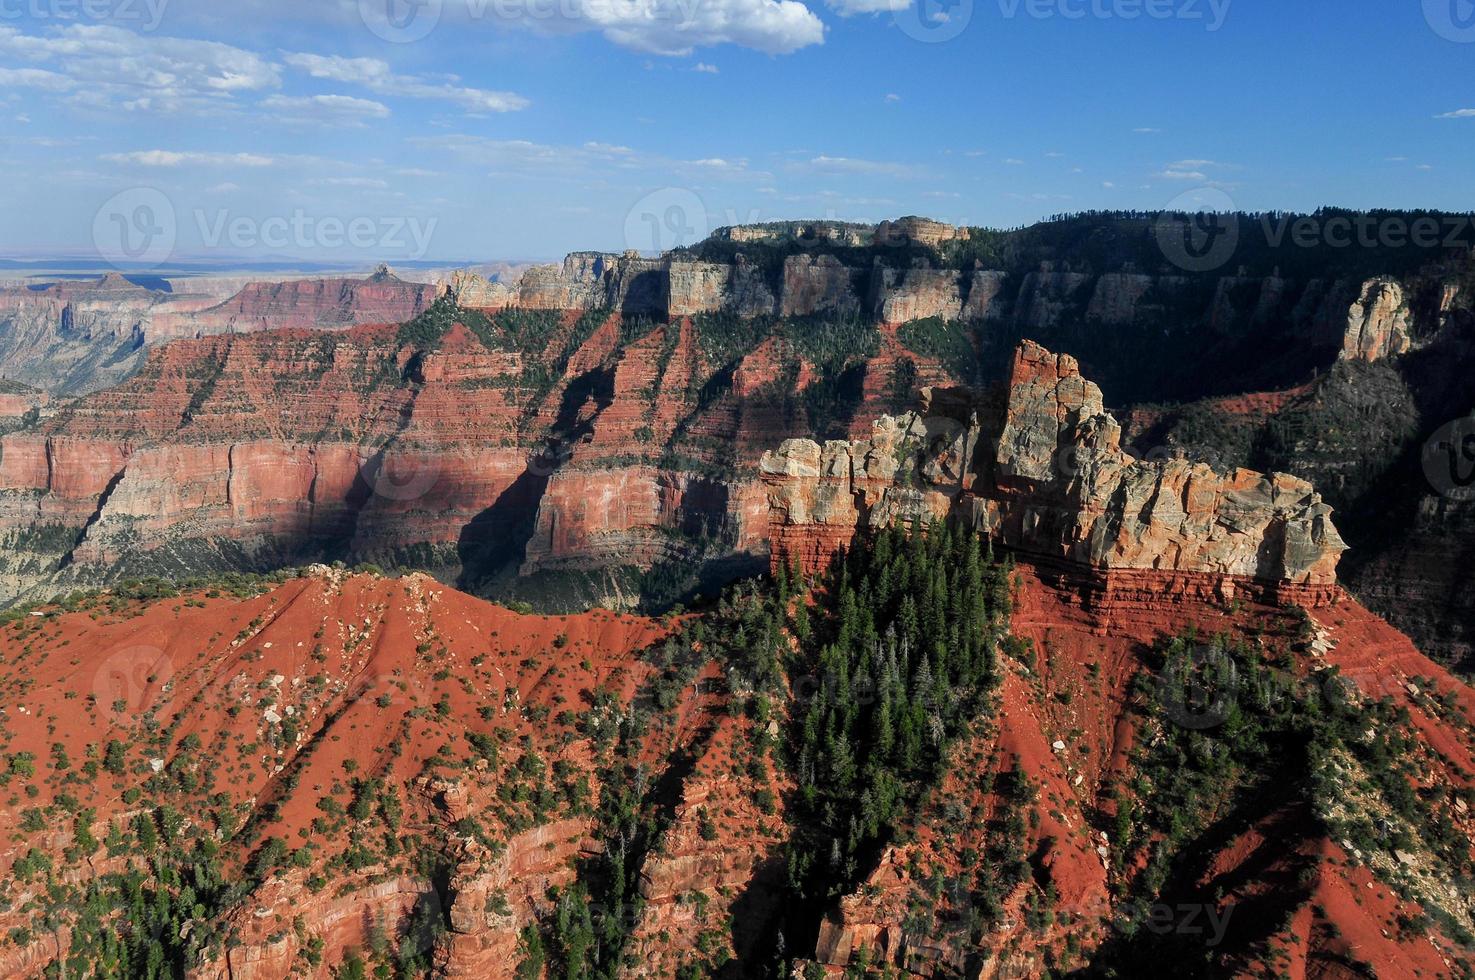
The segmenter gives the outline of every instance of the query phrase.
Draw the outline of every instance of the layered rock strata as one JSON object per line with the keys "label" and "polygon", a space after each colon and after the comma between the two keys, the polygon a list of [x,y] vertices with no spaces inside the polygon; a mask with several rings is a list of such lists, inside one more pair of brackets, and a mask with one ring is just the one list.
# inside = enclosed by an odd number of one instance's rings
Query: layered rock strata
{"label": "layered rock strata", "polygon": [[142,287],[113,272],[93,282],[60,282],[38,287],[0,288],[0,376],[63,395],[83,394],[119,383],[141,368],[151,348],[176,339],[287,328],[342,329],[361,324],[406,321],[424,311],[443,290],[436,286],[403,281],[383,267],[367,279],[336,278],[247,283],[223,302],[208,282],[197,287],[193,280],[179,280],[182,293]]}
{"label": "layered rock strata", "polygon": [[930,391],[922,412],[878,419],[869,438],[849,442],[792,440],[764,456],[761,467],[770,505],[773,562],[819,569],[861,529],[896,522],[954,518],[1003,546],[1049,564],[1100,574],[1113,590],[1209,594],[1228,600],[1242,584],[1320,602],[1335,588],[1337,563],[1345,547],[1331,520],[1331,510],[1309,484],[1291,476],[1238,469],[1220,472],[1208,464],[1181,459],[1143,461],[1122,450],[1120,425],[1104,408],[1100,388],[1083,378],[1075,360],[1027,342],[1019,347],[1003,399],[977,398],[960,391]]}

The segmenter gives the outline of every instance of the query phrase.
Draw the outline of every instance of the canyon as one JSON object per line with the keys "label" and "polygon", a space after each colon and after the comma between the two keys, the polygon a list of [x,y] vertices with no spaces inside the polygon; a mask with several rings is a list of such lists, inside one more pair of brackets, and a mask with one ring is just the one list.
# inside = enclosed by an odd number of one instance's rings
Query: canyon
{"label": "canyon", "polygon": [[299,279],[276,282],[244,282],[230,277],[175,279],[180,293],[138,285],[118,273],[109,273],[95,281],[61,281],[0,288],[0,377],[61,395],[85,394],[123,381],[142,367],[151,349],[176,339],[292,327],[338,329],[357,324],[408,320],[423,311],[442,290],[436,286],[401,281],[384,266],[366,279]]}
{"label": "canyon", "polygon": [[[465,273],[427,295],[401,284],[260,287],[213,305],[223,329],[145,347],[135,374],[78,399],[10,382],[0,443],[0,762],[0,864],[11,886],[0,908],[0,973],[140,971],[241,980],[395,973],[444,977],[553,976],[582,964],[614,977],[1000,977],[1067,973],[1143,975],[1171,960],[1188,976],[1463,976],[1471,957],[1475,696],[1429,652],[1459,663],[1458,636],[1423,639],[1459,607],[1464,489],[1430,479],[1424,432],[1461,415],[1472,331],[1464,266],[1295,288],[1257,276],[1184,284],[1156,315],[1166,279],[1128,273],[938,269],[980,241],[973,231],[908,219],[873,228],[824,224],[723,230],[697,251],[732,263],[597,256],[523,274],[518,290]],[[1222,367],[1265,343],[1279,337],[1238,391],[1220,391]],[[918,253],[912,268],[855,263],[882,248]],[[1368,607],[1394,607],[1413,639]],[[1148,402],[1141,389],[1191,393]]]}
{"label": "canyon", "polygon": [[[1419,464],[1420,447],[1475,407],[1458,381],[1472,345],[1470,262],[1416,252],[1359,264],[1350,256],[1245,243],[1235,274],[1190,274],[1165,265],[1142,218],[1083,216],[1008,234],[911,219],[868,226],[815,222],[721,229],[703,243],[659,257],[577,252],[560,265],[506,270],[501,282],[464,269],[435,287],[401,282],[384,269],[369,279],[253,284],[188,313],[119,278],[30,291],[78,323],[92,304],[134,324],[146,316],[161,343],[133,338],[128,355],[94,377],[113,341],[69,340],[70,378],[129,378],[79,400],[14,385],[0,449],[0,588],[8,602],[130,577],[270,568],[332,559],[421,569],[482,594],[569,612],[595,603],[656,610],[762,568],[770,561],[762,456],[787,438],[865,443],[878,420],[917,410],[922,389],[971,388],[983,429],[996,429],[1022,342],[1073,356],[1122,421],[1081,437],[1079,451],[1112,471],[1091,487],[1024,471],[970,499],[970,521],[1027,547],[1030,533],[1052,535],[1051,554],[1131,552],[1116,511],[1067,530],[1071,509],[1103,510],[1108,487],[1159,507],[1179,491],[1198,497],[1293,499],[1304,492],[1284,476],[1250,487],[1232,474],[1280,471],[1310,484],[1341,514],[1342,582],[1446,662],[1461,663],[1475,651],[1458,560],[1470,523],[1460,492],[1430,485]],[[1152,563],[1193,566],[1197,515],[1153,546]],[[1191,575],[1243,577],[1260,558],[1219,555]],[[1158,463],[1171,455],[1214,466],[1223,481],[1185,465],[1162,479],[1126,457]],[[921,413],[967,427],[969,407]],[[0,333],[28,363],[38,346]],[[893,494],[879,512],[914,504]],[[1039,493],[1038,511],[1017,503]],[[1394,524],[1380,514],[1398,500]]]}

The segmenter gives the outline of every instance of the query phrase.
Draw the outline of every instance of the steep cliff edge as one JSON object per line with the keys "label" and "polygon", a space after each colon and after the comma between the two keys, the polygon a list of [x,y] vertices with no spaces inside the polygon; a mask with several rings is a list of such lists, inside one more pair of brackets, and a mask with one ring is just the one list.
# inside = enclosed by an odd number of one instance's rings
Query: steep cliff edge
{"label": "steep cliff edge", "polygon": [[1331,510],[1307,482],[1282,474],[1266,475],[1242,469],[1225,472],[1185,459],[1141,461],[1122,450],[1120,425],[1104,409],[1100,388],[1081,377],[1076,361],[1027,342],[1019,347],[1002,400],[978,399],[959,391],[930,392],[922,412],[876,421],[871,438],[852,442],[795,440],[766,455],[760,464],[770,501],[775,568],[794,562],[817,570],[861,528],[884,526],[896,521],[954,518],[1026,556],[1103,573],[1108,590],[1191,588],[1231,599],[1240,585],[1322,602],[1336,583],[1336,566],[1345,547],[1331,522]]}
{"label": "steep cliff edge", "polygon": [[[0,569],[6,598],[150,574],[173,576],[341,559],[413,565],[474,588],[573,605],[670,601],[766,565],[766,508],[755,463],[775,435],[854,431],[888,409],[897,363],[905,358],[920,379],[946,378],[933,362],[862,323],[802,324],[703,317],[664,325],[598,310],[584,315],[513,310],[486,317],[445,300],[408,324],[358,327],[339,332],[297,329],[201,338],[156,348],[137,378],[63,407],[0,439],[0,534],[8,544]],[[659,589],[641,578],[654,567],[662,577]]]}

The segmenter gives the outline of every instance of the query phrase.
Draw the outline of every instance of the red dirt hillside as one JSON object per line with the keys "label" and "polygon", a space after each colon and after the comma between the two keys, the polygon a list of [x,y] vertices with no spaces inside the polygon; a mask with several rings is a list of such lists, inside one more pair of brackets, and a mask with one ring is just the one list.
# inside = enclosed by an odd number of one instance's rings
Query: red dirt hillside
{"label": "red dirt hillside", "polygon": [[[1470,926],[1468,899],[1452,873],[1467,864],[1475,826],[1469,815],[1475,709],[1469,691],[1345,593],[1306,620],[1295,610],[1245,600],[1231,605],[1189,601],[1119,603],[1093,609],[1094,584],[1020,566],[1010,624],[1016,638],[993,721],[981,725],[952,748],[944,778],[862,887],[825,920],[815,958],[832,978],[860,963],[890,963],[907,977],[1018,976],[1073,969],[1145,976],[1154,963],[1179,963],[1182,976],[1353,977],[1467,976],[1475,958],[1450,938]],[[1276,681],[1243,682],[1237,691],[1247,713],[1263,689],[1297,703],[1321,704],[1345,693],[1386,726],[1366,733],[1370,744],[1386,738],[1409,755],[1406,771],[1428,821],[1447,824],[1460,860],[1449,862],[1384,802],[1355,755],[1338,751],[1342,783],[1294,766],[1269,779],[1231,763],[1218,779],[1259,787],[1243,795],[1224,785],[1198,788],[1157,767],[1170,745],[1230,746],[1241,721],[1176,724],[1156,714],[1156,646],[1187,630],[1253,647],[1266,662],[1290,665]],[[1030,871],[1004,893],[1001,910],[980,902],[967,870],[979,857],[1004,864],[1023,859]],[[1134,906],[1163,848],[1181,849],[1150,906]],[[1190,831],[1186,848],[1153,823],[1165,792]],[[1368,847],[1358,806],[1388,822]],[[918,908],[930,915],[924,936],[916,933]],[[980,912],[993,926],[973,937]]]}
{"label": "red dirt hillside", "polygon": [[[1346,595],[1309,614],[1252,600],[1218,603],[1183,597],[1100,604],[1091,582],[1019,566],[994,694],[948,747],[940,781],[923,792],[849,892],[824,913],[812,951],[785,924],[785,846],[804,821],[791,776],[754,749],[803,714],[806,678],[791,676],[773,725],[755,707],[743,665],[776,636],[751,588],[705,613],[662,622],[604,612],[557,618],[518,615],[415,576],[391,579],[320,569],[273,586],[236,580],[163,598],[108,592],[24,613],[0,629],[0,815],[8,889],[0,906],[0,974],[38,976],[62,949],[76,969],[139,968],[106,923],[123,906],[136,926],[153,922],[164,962],[206,978],[326,977],[354,957],[452,977],[501,976],[541,955],[558,977],[551,941],[582,920],[624,936],[621,976],[671,977],[702,962],[728,976],[763,975],[778,932],[788,932],[789,955],[835,977],[866,962],[916,977],[1041,975],[1047,968],[1134,971],[1153,961],[1182,963],[1185,976],[1462,976],[1470,955],[1453,941],[1470,919],[1457,872],[1467,869],[1475,744],[1470,693]],[[1228,721],[1183,727],[1162,692],[1164,641],[1190,630],[1222,641],[1241,671]],[[1002,890],[979,892],[983,868],[1004,869]],[[160,902],[185,886],[196,906]]]}
{"label": "red dirt hillside", "polygon": [[[124,970],[102,923],[78,911],[112,902],[149,903],[153,882],[182,876],[199,896],[198,908],[160,914],[164,946],[148,954],[217,977],[325,976],[350,954],[418,959],[450,976],[497,976],[516,955],[523,926],[550,912],[549,886],[568,885],[581,861],[599,864],[604,834],[597,830],[607,773],[623,772],[608,755],[630,724],[637,693],[662,671],[641,658],[681,625],[601,612],[545,619],[504,610],[413,575],[397,581],[322,569],[246,598],[240,583],[146,603],[111,594],[27,613],[0,631],[0,756],[7,797],[0,803],[8,881],[0,939],[0,976],[37,974],[60,947],[73,961]],[[674,829],[660,856],[637,864],[646,924],[640,944],[652,955],[681,956],[668,937],[689,929],[689,938],[719,919],[728,901],[716,895],[702,914],[665,910],[678,894],[725,877],[747,882],[779,820],[752,809],[756,789],[746,768],[735,778],[728,746],[742,721],[728,717],[724,699],[695,693],[713,685],[710,671],[630,735],[632,764]],[[693,829],[699,813],[736,817],[719,850]],[[125,881],[130,870],[149,870],[144,899]],[[35,917],[45,883],[53,930]]]}

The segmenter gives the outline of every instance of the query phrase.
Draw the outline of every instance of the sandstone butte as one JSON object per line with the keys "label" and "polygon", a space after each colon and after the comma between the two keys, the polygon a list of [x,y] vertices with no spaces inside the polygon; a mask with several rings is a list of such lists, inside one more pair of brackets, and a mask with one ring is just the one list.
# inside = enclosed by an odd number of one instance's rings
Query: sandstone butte
{"label": "sandstone butte", "polygon": [[1286,600],[1321,605],[1335,593],[1337,564],[1345,547],[1331,520],[1331,511],[1309,483],[1294,477],[1239,469],[1224,473],[1185,458],[1143,461],[1122,450],[1120,425],[1104,408],[1100,388],[1082,377],[1076,360],[1025,341],[1017,350],[1002,399],[987,399],[961,389],[929,389],[922,412],[877,419],[870,438],[851,441],[790,440],[763,457],[761,468],[770,503],[773,568],[796,564],[811,572],[821,568],[864,527],[953,519],[1046,566],[1094,573],[1108,596],[1127,590],[1205,595],[1229,599],[1245,586]]}

